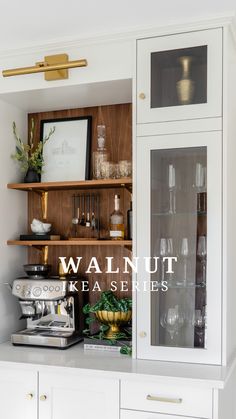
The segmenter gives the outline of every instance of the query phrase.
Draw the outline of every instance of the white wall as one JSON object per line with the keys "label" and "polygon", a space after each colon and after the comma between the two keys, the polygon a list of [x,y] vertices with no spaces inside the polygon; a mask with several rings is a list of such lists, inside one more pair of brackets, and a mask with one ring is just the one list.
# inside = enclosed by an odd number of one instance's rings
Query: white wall
{"label": "white wall", "polygon": [[62,53],[67,53],[69,56],[69,60],[87,59],[88,66],[69,70],[69,78],[65,80],[45,81],[43,73],[18,76],[6,78],[0,77],[0,92],[3,93],[23,91],[38,89],[46,89],[54,87],[58,87],[89,84],[116,80],[131,79],[133,71],[134,46],[133,41],[129,40],[109,39],[101,41],[94,39],[95,40],[70,43],[59,43],[47,50],[47,45],[42,49],[37,50],[25,49],[14,55],[5,55],[0,54],[0,70],[12,68],[34,66],[37,61],[44,61],[44,56]]}
{"label": "white wall", "polygon": [[25,135],[27,126],[26,122],[26,114],[17,108],[7,104],[0,100],[0,342],[8,340],[12,332],[24,327],[24,322],[19,321],[20,314],[18,301],[11,294],[10,290],[2,283],[7,282],[12,282],[17,275],[22,274],[22,265],[26,260],[26,250],[22,248],[6,245],[6,240],[15,238],[21,232],[26,231],[27,203],[27,198],[26,193],[6,189],[6,184],[10,182],[19,181],[22,176],[17,165],[10,157],[14,150],[15,144],[12,132],[12,121],[15,120],[21,136]]}

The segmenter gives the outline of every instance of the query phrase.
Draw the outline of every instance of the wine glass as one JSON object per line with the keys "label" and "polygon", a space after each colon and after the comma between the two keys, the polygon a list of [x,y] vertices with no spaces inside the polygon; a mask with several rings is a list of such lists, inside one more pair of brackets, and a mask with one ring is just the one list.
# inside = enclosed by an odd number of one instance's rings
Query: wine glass
{"label": "wine glass", "polygon": [[186,237],[182,239],[180,253],[182,260],[183,269],[181,273],[182,278],[178,280],[177,286],[178,285],[186,285],[187,279],[187,268],[188,262],[189,250],[188,237],[187,239]]}
{"label": "wine glass", "polygon": [[202,276],[202,286],[205,286],[206,284],[206,261],[207,251],[206,236],[199,236],[198,240],[197,253],[198,258],[200,259]]}
{"label": "wine glass", "polygon": [[196,309],[194,314],[193,323],[194,328],[195,326],[195,331],[199,339],[199,346],[202,347],[204,342],[205,324],[205,317],[203,313],[200,309]]}
{"label": "wine glass", "polygon": [[161,326],[170,334],[171,340],[173,340],[175,335],[176,334],[177,334],[183,325],[184,323],[184,319],[183,314],[179,313],[178,306],[173,307],[175,308],[169,308],[166,313],[165,311],[162,315],[160,321]]}
{"label": "wine glass", "polygon": [[197,163],[196,166],[195,183],[196,187],[198,190],[200,192],[204,185],[204,169],[201,163]]}
{"label": "wine glass", "polygon": [[165,264],[163,260],[163,258],[167,256],[168,254],[168,243],[166,238],[161,238],[160,241],[160,256],[162,257],[161,266],[161,281],[163,282],[165,278]]}
{"label": "wine glass", "polygon": [[173,164],[169,164],[168,171],[168,177],[169,195],[169,213],[171,214],[175,214],[176,212],[176,192],[175,188],[176,184],[175,177],[175,168]]}
{"label": "wine glass", "polygon": [[[167,256],[173,256],[173,240],[170,236],[168,239],[167,237]],[[172,282],[173,278],[173,273],[168,273],[168,279],[167,283]]]}

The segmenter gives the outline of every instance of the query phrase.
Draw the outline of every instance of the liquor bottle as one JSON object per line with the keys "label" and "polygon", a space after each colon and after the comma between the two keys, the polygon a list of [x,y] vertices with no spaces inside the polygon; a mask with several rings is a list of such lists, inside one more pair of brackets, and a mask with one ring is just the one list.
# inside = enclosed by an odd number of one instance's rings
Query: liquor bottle
{"label": "liquor bottle", "polygon": [[124,218],[123,214],[120,210],[120,197],[119,195],[115,195],[114,203],[115,208],[111,215],[110,216],[110,238],[113,240],[123,240],[124,238]]}
{"label": "liquor bottle", "polygon": [[105,132],[106,130],[105,125],[98,125],[97,127],[97,131],[98,137],[97,142],[98,146],[96,151],[94,152],[93,153],[93,178],[96,179],[100,179],[102,178],[101,167],[102,163],[108,161],[109,159],[109,155],[105,147]]}
{"label": "liquor bottle", "polygon": [[128,234],[128,239],[131,240],[133,239],[133,231],[132,214],[132,197],[131,195],[130,208],[127,212],[127,218]]}

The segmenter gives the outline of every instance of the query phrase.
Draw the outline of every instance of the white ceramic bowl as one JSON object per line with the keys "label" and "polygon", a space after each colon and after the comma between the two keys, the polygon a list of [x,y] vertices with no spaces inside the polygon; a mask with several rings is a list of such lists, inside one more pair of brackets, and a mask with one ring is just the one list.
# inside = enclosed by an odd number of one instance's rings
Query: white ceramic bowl
{"label": "white ceramic bowl", "polygon": [[39,224],[31,224],[31,229],[33,233],[38,234],[45,234],[49,232],[50,232],[51,228],[51,224],[47,223],[41,223]]}

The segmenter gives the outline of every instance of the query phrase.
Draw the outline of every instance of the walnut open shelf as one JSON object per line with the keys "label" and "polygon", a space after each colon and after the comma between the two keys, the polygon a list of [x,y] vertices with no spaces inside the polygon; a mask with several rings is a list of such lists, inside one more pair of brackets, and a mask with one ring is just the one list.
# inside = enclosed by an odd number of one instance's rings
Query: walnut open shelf
{"label": "walnut open shelf", "polygon": [[32,247],[33,246],[37,247],[38,246],[115,246],[128,247],[132,247],[132,241],[130,240],[75,240],[47,240],[49,241],[43,240],[32,241],[12,240],[8,240],[7,243],[9,245],[28,246]]}
{"label": "walnut open shelf", "polygon": [[57,191],[61,190],[92,189],[120,188],[123,187],[130,190],[132,189],[132,178],[121,178],[119,179],[102,179],[96,180],[74,181],[52,182],[28,183],[13,183],[7,184],[7,188],[10,189],[26,191]]}

